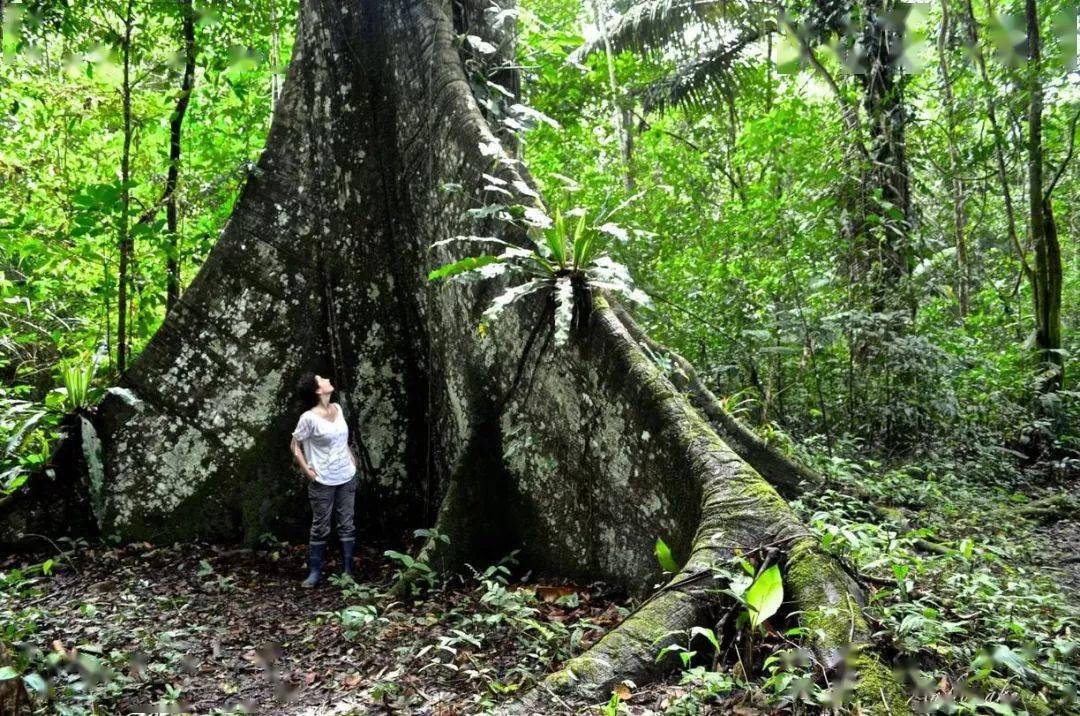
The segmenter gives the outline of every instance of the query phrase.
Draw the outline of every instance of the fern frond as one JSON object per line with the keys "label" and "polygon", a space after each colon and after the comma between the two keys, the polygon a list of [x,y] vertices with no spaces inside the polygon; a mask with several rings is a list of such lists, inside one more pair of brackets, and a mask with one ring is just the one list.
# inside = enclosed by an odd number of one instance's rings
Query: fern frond
{"label": "fern frond", "polygon": [[440,240],[432,243],[428,248],[430,250],[437,247],[457,242],[495,244],[513,248],[515,245],[495,237],[491,237],[468,235],[459,235]]}

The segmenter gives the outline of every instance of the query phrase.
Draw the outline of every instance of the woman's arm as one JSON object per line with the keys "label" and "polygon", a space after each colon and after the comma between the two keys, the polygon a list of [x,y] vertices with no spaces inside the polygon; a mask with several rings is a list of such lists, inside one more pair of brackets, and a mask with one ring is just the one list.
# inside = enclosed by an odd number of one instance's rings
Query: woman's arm
{"label": "woman's arm", "polygon": [[292,437],[290,444],[290,448],[297,462],[309,480],[314,480],[318,473],[311,467],[307,463],[304,456],[299,441]]}

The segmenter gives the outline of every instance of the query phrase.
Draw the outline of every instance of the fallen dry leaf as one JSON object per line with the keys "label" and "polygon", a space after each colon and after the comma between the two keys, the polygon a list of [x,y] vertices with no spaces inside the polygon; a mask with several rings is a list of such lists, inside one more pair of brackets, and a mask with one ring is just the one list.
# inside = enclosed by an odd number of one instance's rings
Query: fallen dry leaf
{"label": "fallen dry leaf", "polygon": [[537,594],[544,603],[551,603],[564,596],[568,596],[577,592],[576,588],[565,586],[537,586],[535,589]]}

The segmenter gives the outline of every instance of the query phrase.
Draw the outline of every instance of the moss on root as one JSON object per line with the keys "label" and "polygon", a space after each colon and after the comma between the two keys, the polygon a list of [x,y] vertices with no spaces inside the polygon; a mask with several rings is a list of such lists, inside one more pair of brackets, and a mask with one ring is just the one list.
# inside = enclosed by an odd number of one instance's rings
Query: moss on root
{"label": "moss on root", "polygon": [[[907,698],[896,676],[871,649],[869,628],[856,595],[862,596],[857,587],[832,559],[818,550],[812,539],[807,538],[793,545],[788,552],[786,581],[797,606],[801,609],[800,622],[811,633],[816,654],[828,670],[840,670],[842,675],[855,678],[853,698],[863,713],[887,715],[912,713]],[[836,585],[847,586],[843,591],[837,590]]]}
{"label": "moss on root", "polygon": [[587,652],[566,662],[562,669],[549,675],[542,684],[518,704],[518,708],[532,708],[544,694],[564,696],[575,701],[604,701],[616,685],[624,679],[654,676],[666,670],[668,665],[656,663],[655,657],[660,650],[678,639],[678,634],[673,633],[685,628],[687,623],[699,621],[692,616],[707,608],[699,595],[672,589],[658,594],[606,635]]}

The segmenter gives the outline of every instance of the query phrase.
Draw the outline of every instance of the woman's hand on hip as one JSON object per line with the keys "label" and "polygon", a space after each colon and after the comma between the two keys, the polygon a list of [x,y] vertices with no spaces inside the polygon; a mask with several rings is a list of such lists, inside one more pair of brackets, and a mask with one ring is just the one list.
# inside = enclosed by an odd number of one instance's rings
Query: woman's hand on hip
{"label": "woman's hand on hip", "polygon": [[309,466],[306,470],[306,477],[311,481],[315,481],[318,473],[314,468]]}

